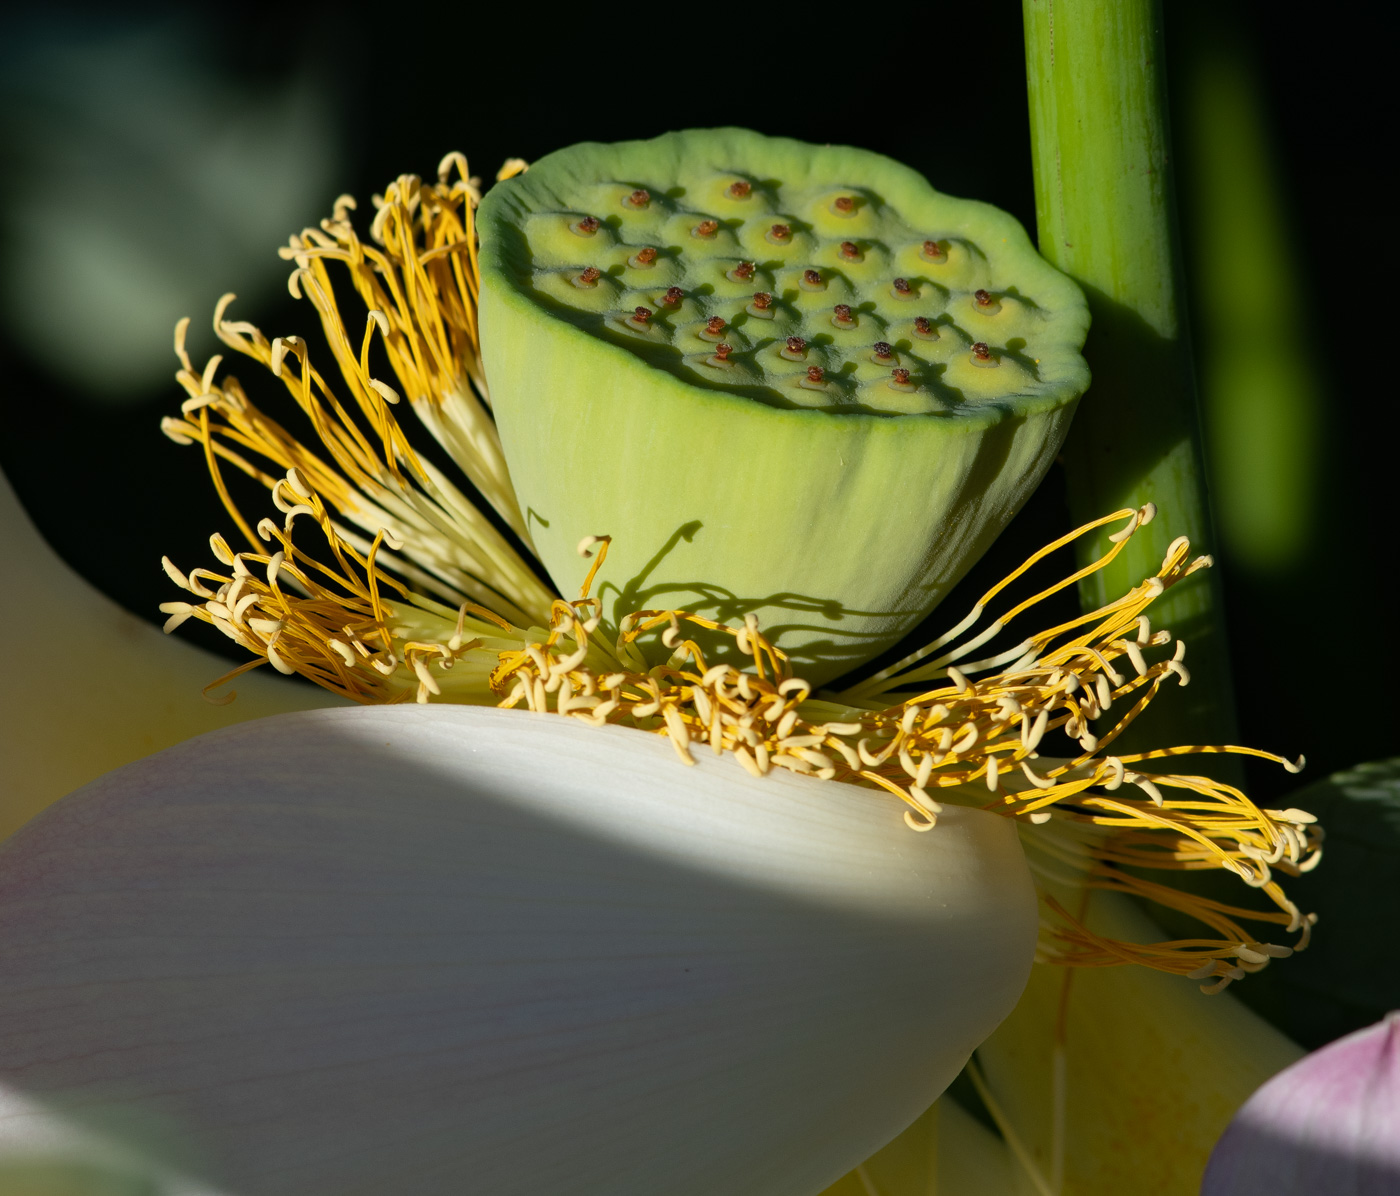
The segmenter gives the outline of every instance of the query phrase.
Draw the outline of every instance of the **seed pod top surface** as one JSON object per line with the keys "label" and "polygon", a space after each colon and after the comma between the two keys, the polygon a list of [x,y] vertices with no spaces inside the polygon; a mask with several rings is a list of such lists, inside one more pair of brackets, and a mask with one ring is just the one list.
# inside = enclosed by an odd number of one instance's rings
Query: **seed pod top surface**
{"label": "seed pod top surface", "polygon": [[[528,173],[492,190],[482,207],[483,270],[488,280],[583,334],[665,370],[692,385],[782,407],[813,407],[847,413],[980,415],[987,402],[1062,398],[1080,393],[1088,381],[1079,351],[1088,321],[1078,289],[1037,255],[1016,220],[989,205],[939,194],[917,173],[877,154],[845,147],[820,147],[728,129],[673,134],[648,142],[577,145],[543,158]],[[892,388],[892,367],[906,370],[908,379]],[[803,351],[786,350],[792,336],[805,341]],[[821,368],[821,386],[814,389],[809,372]],[[871,352],[881,342],[893,347],[893,355]]]}
{"label": "seed pod top surface", "polygon": [[915,172],[875,153],[718,129],[670,133],[650,141],[577,145],[540,159],[527,173],[492,187],[479,209],[482,356],[502,444],[535,547],[562,594],[575,592],[589,566],[574,550],[585,535],[614,536],[598,592],[608,624],[642,607],[682,608],[728,622],[753,613],[808,679],[818,683],[880,652],[928,613],[1021,507],[1052,461],[1089,373],[1079,352],[1088,326],[1087,306],[1075,285],[1038,257],[1017,221],[989,205],[943,196]]}

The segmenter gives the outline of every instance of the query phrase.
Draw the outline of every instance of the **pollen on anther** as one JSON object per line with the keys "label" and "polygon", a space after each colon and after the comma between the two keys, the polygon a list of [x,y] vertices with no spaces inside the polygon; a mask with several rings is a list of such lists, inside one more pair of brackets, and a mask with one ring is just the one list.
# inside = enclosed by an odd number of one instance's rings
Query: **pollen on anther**
{"label": "pollen on anther", "polygon": [[706,331],[713,335],[718,335],[723,332],[726,327],[726,322],[721,318],[717,316],[710,318],[707,322],[706,327]]}
{"label": "pollen on anther", "polygon": [[731,198],[738,199],[747,199],[751,193],[752,187],[748,181],[744,180],[736,180],[729,185],[727,193]]}
{"label": "pollen on anther", "polygon": [[893,289],[899,297],[908,297],[912,295],[912,291],[910,285],[906,279],[902,278],[896,278],[893,282]]}
{"label": "pollen on anther", "polygon": [[833,321],[837,326],[848,327],[853,326],[855,322],[851,307],[845,304],[840,304],[835,306],[833,313]]}
{"label": "pollen on anther", "polygon": [[786,339],[786,348],[791,352],[797,354],[805,353],[806,348],[806,342],[802,337],[796,336],[791,336]]}
{"label": "pollen on anther", "polygon": [[684,296],[682,289],[676,285],[668,288],[664,295],[663,300],[668,306],[675,306],[680,304]]}
{"label": "pollen on anther", "polygon": [[806,269],[803,274],[803,282],[810,286],[819,286],[822,281],[820,273],[814,269]]}
{"label": "pollen on anther", "polygon": [[589,215],[584,217],[574,226],[576,231],[581,235],[590,236],[594,235],[600,227],[600,221],[595,217]]}
{"label": "pollen on anther", "polygon": [[595,286],[601,275],[599,269],[593,266],[588,266],[576,277],[575,281],[576,285],[587,287]]}
{"label": "pollen on anther", "polygon": [[874,356],[882,362],[886,362],[893,359],[894,351],[892,346],[886,342],[877,342],[873,347]]}
{"label": "pollen on anther", "polygon": [[649,205],[650,195],[648,191],[644,189],[639,188],[631,192],[627,199],[628,205],[634,208],[643,208]]}
{"label": "pollen on anther", "polygon": [[772,303],[772,294],[765,292],[758,292],[753,295],[752,305],[759,310],[766,310],[770,308]]}
{"label": "pollen on anther", "polygon": [[824,382],[824,369],[819,366],[810,366],[807,370],[806,377],[809,382],[815,384],[820,384]]}
{"label": "pollen on anther", "polygon": [[650,320],[652,313],[649,309],[644,306],[637,306],[634,310],[632,318],[636,322],[640,324],[645,324]]}
{"label": "pollen on anther", "polygon": [[708,219],[702,221],[693,228],[692,233],[693,236],[706,239],[711,238],[717,233],[719,225],[717,221]]}
{"label": "pollen on anther", "polygon": [[907,386],[910,381],[910,370],[903,368],[895,368],[892,372],[892,380],[895,385],[900,386]]}
{"label": "pollen on anther", "polygon": [[767,239],[772,242],[778,243],[787,241],[791,238],[792,232],[790,225],[782,223],[776,223],[768,230]]}
{"label": "pollen on anther", "polygon": [[928,337],[937,336],[932,320],[928,317],[921,316],[916,318],[914,322],[916,334],[922,337]]}
{"label": "pollen on anther", "polygon": [[644,247],[638,251],[635,257],[636,262],[641,265],[650,265],[655,261],[657,254],[656,249],[651,247]]}

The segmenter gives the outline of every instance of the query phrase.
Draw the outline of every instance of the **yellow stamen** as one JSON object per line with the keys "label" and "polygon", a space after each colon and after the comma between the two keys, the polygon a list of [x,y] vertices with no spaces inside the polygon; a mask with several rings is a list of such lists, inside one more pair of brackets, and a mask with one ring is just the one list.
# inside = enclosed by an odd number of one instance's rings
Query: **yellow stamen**
{"label": "yellow stamen", "polygon": [[[1107,751],[1169,681],[1189,683],[1182,642],[1152,626],[1146,611],[1162,593],[1211,561],[1175,540],[1157,572],[1114,602],[1022,639],[1010,649],[978,656],[1013,620],[1111,563],[1156,509],[1121,510],[1060,537],[986,592],[957,627],[896,664],[840,693],[816,695],[750,613],[736,628],[682,609],[642,609],[623,618],[611,643],[599,636],[601,603],[590,595],[611,543],[608,535],[587,537],[578,550],[593,561],[578,599],[565,602],[541,583],[487,409],[479,353],[473,207],[480,195],[459,154],[446,157],[435,187],[404,175],[377,197],[372,246],[361,243],[346,217],[354,202],[342,197],[329,220],[291,240],[292,290],[315,305],[352,403],[340,402],[297,337],[268,341],[256,328],[223,319],[230,297],[220,300],[214,323],[223,342],[279,376],[325,448],[318,456],[252,405],[235,378],[216,384],[219,357],[197,375],[184,348],[185,320],[176,331],[179,377],[190,397],[166,433],[202,446],[217,492],[252,548],[236,555],[218,536],[210,543],[225,571],[165,569],[197,601],[166,603],[169,631],[193,616],[217,627],[257,657],[221,681],[266,661],[361,703],[450,701],[499,704],[666,735],[686,765],[700,743],[759,777],[776,767],[897,798],[911,830],[932,831],[944,802],[974,805],[1018,820],[1033,868],[1046,880],[1134,894],[1195,917],[1214,937],[1143,945],[1097,937],[1046,892],[1041,959],[1078,967],[1137,963],[1196,979],[1213,992],[1291,949],[1259,940],[1241,928],[1245,920],[1284,927],[1305,947],[1313,920],[1287,898],[1275,877],[1309,870],[1320,858],[1321,832],[1303,810],[1260,810],[1238,789],[1203,776],[1141,770],[1146,762],[1225,751],[1289,763],[1255,748],[1203,745],[1118,755]],[[1005,590],[1056,551],[1115,522],[1105,555],[993,617],[986,612]],[[1270,899],[1269,911],[1223,905],[1139,877],[1138,871],[1228,870]],[[413,450],[399,422],[400,394],[458,464],[497,522]],[[247,523],[224,482],[222,462],[266,485],[283,522]],[[366,309],[363,337],[352,345],[331,283],[330,263],[340,263]],[[709,663],[688,627],[731,637],[746,667]],[[321,560],[294,545],[294,533],[309,521],[327,548]],[[398,390],[371,373],[376,343],[396,373]],[[1061,758],[1039,754],[1052,735],[1079,750]],[[1090,726],[1113,710],[1118,718],[1101,734]]]}

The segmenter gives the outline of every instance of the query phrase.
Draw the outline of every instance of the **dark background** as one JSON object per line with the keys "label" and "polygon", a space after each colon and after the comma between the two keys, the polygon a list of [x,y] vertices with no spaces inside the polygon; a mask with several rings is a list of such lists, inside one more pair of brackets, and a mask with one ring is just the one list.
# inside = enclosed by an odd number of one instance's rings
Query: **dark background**
{"label": "dark background", "polygon": [[[814,34],[781,11],[688,10],[674,21],[613,22],[602,9],[520,10],[519,26],[484,29],[461,7],[384,12],[359,24],[345,8],[286,6],[264,16],[242,9],[194,15],[170,5],[127,8],[119,15],[75,8],[11,19],[0,58],[0,164],[7,193],[85,195],[79,143],[95,129],[117,158],[92,164],[95,220],[114,170],[129,172],[126,200],[140,206],[144,185],[167,200],[156,212],[170,238],[208,215],[198,202],[170,207],[172,169],[146,146],[125,147],[109,94],[89,106],[34,84],[32,64],[78,46],[119,65],[133,35],[156,29],[171,48],[164,61],[256,109],[296,80],[316,94],[322,121],[312,133],[325,186],[302,210],[288,212],[280,237],[323,216],[341,190],[366,198],[401,171],[431,175],[444,150],[462,149],[487,181],[506,156],[533,158],[578,140],[650,136],[672,128],[732,123],[815,142],[847,142],[882,152],[918,168],[941,190],[992,201],[1035,228],[1019,4],[850,9],[850,27]],[[1258,569],[1226,542],[1212,545],[1223,574],[1244,743],[1310,757],[1307,777],[1398,752],[1394,602],[1380,578],[1393,549],[1394,377],[1386,316],[1393,240],[1380,163],[1391,143],[1381,125],[1389,49],[1365,8],[1302,31],[1271,4],[1169,4],[1167,38],[1187,260],[1212,186],[1182,135],[1184,104],[1205,54],[1222,53],[1255,84],[1316,371],[1320,429],[1315,441],[1316,520],[1304,552],[1288,563]],[[160,370],[100,394],[6,319],[0,322],[0,463],[48,540],[83,575],[137,614],[159,622],[158,604],[175,596],[158,565],[163,553],[188,566],[204,561],[210,531],[229,530],[196,451],[171,444],[158,431],[159,416],[176,410],[183,393]],[[190,306],[197,363],[211,350],[205,329],[217,295],[236,286],[247,300],[234,310],[271,334],[317,334],[312,311],[286,297],[275,237],[265,244],[266,270],[253,285],[214,275]],[[945,612],[960,617],[975,588],[1069,525],[1059,468]],[[1299,782],[1275,768],[1250,768],[1255,795],[1269,802]],[[0,268],[17,260],[25,225],[0,218]],[[95,329],[77,319],[64,328],[74,356],[87,351]],[[236,647],[193,621],[185,630],[238,660]],[[154,68],[133,58],[132,89],[148,85]],[[252,147],[246,161],[250,180],[271,167]],[[1196,324],[1197,343],[1210,350],[1212,329]],[[1224,450],[1207,442],[1217,468]]]}

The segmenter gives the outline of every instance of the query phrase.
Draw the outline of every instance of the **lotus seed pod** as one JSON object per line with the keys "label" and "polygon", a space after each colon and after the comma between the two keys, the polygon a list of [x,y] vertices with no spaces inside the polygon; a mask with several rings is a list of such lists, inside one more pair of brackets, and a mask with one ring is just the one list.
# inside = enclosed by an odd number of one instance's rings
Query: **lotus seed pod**
{"label": "lotus seed pod", "polygon": [[575,593],[589,565],[575,550],[586,535],[614,535],[600,590],[607,623],[637,608],[683,608],[728,622],[753,612],[809,679],[822,682],[875,655],[922,620],[988,546],[1036,487],[1058,449],[1089,372],[1080,351],[1088,326],[1087,307],[1075,284],[1041,260],[1014,218],[986,204],[944,196],[917,173],[875,153],[723,129],[676,132],[648,141],[577,145],[542,158],[528,173],[494,186],[480,208],[483,352],[499,431],[537,550],[562,593]]}

